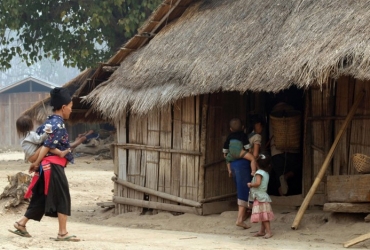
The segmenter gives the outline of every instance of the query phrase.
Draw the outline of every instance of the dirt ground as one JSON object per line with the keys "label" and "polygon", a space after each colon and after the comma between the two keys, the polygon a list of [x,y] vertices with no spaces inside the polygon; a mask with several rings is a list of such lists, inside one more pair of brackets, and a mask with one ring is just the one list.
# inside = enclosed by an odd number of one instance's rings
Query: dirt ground
{"label": "dirt ground", "polygon": [[[20,237],[9,232],[14,222],[24,214],[27,204],[9,209],[4,208],[7,199],[0,200],[0,249],[123,249],[259,249],[263,250],[278,249],[343,249],[342,243],[358,236],[369,232],[369,224],[364,222],[365,214],[335,214],[325,213],[318,209],[308,210],[302,220],[298,230],[291,230],[290,228],[297,212],[296,208],[277,207],[272,204],[276,219],[271,223],[274,236],[270,239],[255,238],[251,236],[259,229],[259,224],[253,224],[251,229],[244,230],[235,226],[237,211],[228,211],[218,215],[200,216],[188,214],[176,215],[166,212],[161,212],[155,215],[141,215],[137,213],[129,213],[115,216],[112,209],[101,208],[95,203],[108,201],[112,199],[113,182],[110,180],[113,175],[113,160],[94,160],[94,156],[84,156],[75,159],[75,164],[67,166],[66,173],[69,180],[72,199],[72,215],[68,220],[68,231],[80,238],[81,242],[58,242],[48,239],[57,236],[58,224],[55,218],[44,217],[41,222],[30,221],[26,227],[33,237],[29,238]],[[7,175],[11,175],[21,172],[27,173],[28,165],[21,160],[23,153],[7,152],[0,154],[0,193],[7,184]],[[370,249],[370,239],[351,247],[351,249]]]}

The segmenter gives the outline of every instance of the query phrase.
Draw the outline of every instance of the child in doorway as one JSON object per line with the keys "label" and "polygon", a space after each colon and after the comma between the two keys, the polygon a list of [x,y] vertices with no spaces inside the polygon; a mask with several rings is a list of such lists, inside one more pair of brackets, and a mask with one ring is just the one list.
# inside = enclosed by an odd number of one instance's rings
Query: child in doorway
{"label": "child in doorway", "polygon": [[[51,124],[46,124],[45,127],[44,132],[46,132],[39,136],[36,132],[32,131],[33,127],[33,122],[30,116],[24,115],[17,119],[16,124],[17,132],[19,137],[24,137],[21,143],[23,149],[25,154],[25,162],[29,162],[33,163],[37,159],[38,155],[38,149],[43,141],[49,136],[47,135],[53,131],[51,131],[52,127]],[[49,150],[51,153],[63,158],[71,151],[69,149],[62,151],[56,148]]]}
{"label": "child in doorway", "polygon": [[252,223],[256,223],[261,222],[261,227],[259,231],[254,236],[258,237],[261,236],[266,239],[273,236],[270,225],[270,221],[274,219],[274,215],[270,203],[271,203],[271,199],[267,193],[267,189],[269,180],[269,176],[268,171],[270,169],[270,165],[271,161],[270,157],[261,154],[257,161],[258,169],[253,178],[251,182],[246,185],[251,188],[250,193],[249,200],[253,202],[251,221]]}
{"label": "child in doorway", "polygon": [[251,162],[251,175],[253,176],[256,171],[256,161],[252,154],[247,151],[250,147],[249,142],[247,135],[243,132],[244,127],[240,119],[234,118],[229,123],[231,132],[227,138],[224,144],[223,150],[224,156],[226,160],[228,172],[230,178],[232,176],[230,162],[243,158]]}
{"label": "child in doorway", "polygon": [[254,159],[258,159],[261,149],[262,138],[261,134],[263,130],[264,124],[263,118],[259,117],[261,116],[257,116],[253,118],[252,117],[251,128],[249,131],[248,137],[250,146],[249,152],[256,158]]}

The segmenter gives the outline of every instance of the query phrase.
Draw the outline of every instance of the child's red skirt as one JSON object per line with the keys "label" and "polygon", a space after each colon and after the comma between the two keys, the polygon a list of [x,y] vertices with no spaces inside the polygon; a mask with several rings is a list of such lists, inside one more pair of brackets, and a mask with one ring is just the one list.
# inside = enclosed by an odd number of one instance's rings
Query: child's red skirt
{"label": "child's red skirt", "polygon": [[270,204],[269,202],[260,202],[256,200],[253,203],[252,211],[251,220],[252,223],[256,223],[264,221],[270,221],[274,219],[274,215]]}

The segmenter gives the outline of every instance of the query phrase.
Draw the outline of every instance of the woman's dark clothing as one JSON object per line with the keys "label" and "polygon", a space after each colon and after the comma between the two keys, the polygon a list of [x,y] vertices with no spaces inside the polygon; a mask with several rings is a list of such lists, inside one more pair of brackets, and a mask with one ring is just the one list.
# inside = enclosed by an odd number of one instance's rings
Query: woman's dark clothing
{"label": "woman's dark clothing", "polygon": [[238,205],[241,206],[248,207],[249,188],[247,184],[249,181],[250,183],[252,178],[251,174],[251,170],[250,161],[249,161],[245,159],[239,159],[230,163],[231,165],[231,169],[234,180],[236,186],[237,192]]}
{"label": "woman's dark clothing", "polygon": [[45,195],[44,190],[45,189],[44,172],[42,172],[37,182],[32,190],[33,195],[30,203],[25,215],[28,219],[32,219],[38,221],[40,221],[44,214],[51,217],[57,217],[57,213],[64,214],[70,216],[71,214],[71,200],[69,191],[68,182],[64,172],[64,167],[56,164],[51,164],[51,175],[49,184],[48,195]]}

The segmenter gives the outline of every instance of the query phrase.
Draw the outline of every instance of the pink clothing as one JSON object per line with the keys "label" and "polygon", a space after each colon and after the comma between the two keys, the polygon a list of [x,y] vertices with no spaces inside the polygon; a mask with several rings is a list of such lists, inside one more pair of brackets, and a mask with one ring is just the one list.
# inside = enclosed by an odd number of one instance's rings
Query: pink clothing
{"label": "pink clothing", "polygon": [[270,204],[269,202],[259,202],[258,200],[254,200],[252,210],[251,221],[252,223],[256,223],[266,221],[270,221],[274,219],[274,215]]}

